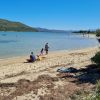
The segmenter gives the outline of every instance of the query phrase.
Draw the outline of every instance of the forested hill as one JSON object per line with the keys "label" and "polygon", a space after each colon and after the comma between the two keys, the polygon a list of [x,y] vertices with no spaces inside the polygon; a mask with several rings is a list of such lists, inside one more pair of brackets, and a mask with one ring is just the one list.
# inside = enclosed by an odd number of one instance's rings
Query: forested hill
{"label": "forested hill", "polygon": [[23,32],[37,32],[38,30],[37,29],[24,24],[20,22],[15,22],[3,19],[0,19],[0,31],[10,31]]}

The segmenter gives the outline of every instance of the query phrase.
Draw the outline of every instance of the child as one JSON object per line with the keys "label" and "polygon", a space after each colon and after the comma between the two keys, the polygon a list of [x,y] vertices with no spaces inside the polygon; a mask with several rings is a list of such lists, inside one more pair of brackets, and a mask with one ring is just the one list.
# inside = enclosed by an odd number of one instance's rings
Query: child
{"label": "child", "polygon": [[37,55],[37,60],[40,61],[42,60],[42,56],[41,55]]}
{"label": "child", "polygon": [[43,54],[44,49],[42,48],[40,52],[40,55],[44,55]]}

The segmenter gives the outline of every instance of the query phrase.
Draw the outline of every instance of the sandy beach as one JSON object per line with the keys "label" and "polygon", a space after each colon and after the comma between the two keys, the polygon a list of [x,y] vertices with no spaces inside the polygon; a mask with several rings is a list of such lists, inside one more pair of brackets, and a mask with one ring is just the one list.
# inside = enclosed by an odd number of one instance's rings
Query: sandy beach
{"label": "sandy beach", "polygon": [[100,100],[100,22],[100,14],[98,13],[100,10],[100,0],[42,0],[1,0],[0,4],[0,64],[0,100]]}
{"label": "sandy beach", "polygon": [[[63,67],[67,68],[69,67],[73,67],[78,69],[83,68],[88,65],[92,63],[90,59],[92,57],[93,57],[98,50],[97,46],[92,48],[88,48],[79,50],[66,51],[68,50],[57,51],[51,52],[47,55],[44,55],[45,58],[43,60],[34,62],[35,63],[26,63],[26,58],[27,60],[28,56],[22,57],[17,57],[5,59],[0,60],[0,84],[3,84],[16,83],[20,80],[23,79],[27,80],[32,81],[36,80],[40,75],[49,75],[51,77],[56,77],[57,73],[57,69]],[[38,90],[38,94],[36,95],[30,91],[30,93],[27,93],[23,95],[13,97],[13,99],[4,99],[7,100],[25,100],[25,97],[27,100],[31,97],[29,96],[35,95],[34,98],[35,99],[30,99],[30,100],[40,100],[38,96],[41,94],[42,95],[46,94],[44,93],[46,92],[42,92],[47,88]],[[16,90],[14,86],[12,90],[11,87],[8,87],[10,92],[8,93],[6,90],[8,89],[5,89],[3,90],[7,92],[2,92],[2,88],[0,88],[0,95],[1,97],[5,96],[9,97],[9,94],[10,94]],[[61,80],[59,82],[55,82],[56,86],[58,86],[63,85],[63,81],[62,83]],[[2,100],[4,100],[3,98]]]}

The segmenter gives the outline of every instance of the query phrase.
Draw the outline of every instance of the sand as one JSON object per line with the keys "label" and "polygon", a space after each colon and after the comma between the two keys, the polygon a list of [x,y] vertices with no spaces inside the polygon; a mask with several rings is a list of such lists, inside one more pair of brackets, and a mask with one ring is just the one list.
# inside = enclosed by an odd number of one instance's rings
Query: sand
{"label": "sand", "polygon": [[[14,83],[18,82],[18,80],[22,79],[26,79],[32,81],[36,80],[39,75],[48,75],[52,77],[56,77],[58,67],[59,68],[64,67],[68,68],[66,67],[73,67],[78,69],[86,66],[92,63],[90,59],[90,58],[94,56],[97,51],[99,50],[98,47],[94,47],[92,48],[88,48],[77,50],[73,50],[69,51],[65,50],[59,51],[50,52],[48,55],[44,55],[45,58],[43,60],[34,62],[35,63],[26,63],[26,58],[27,60],[28,56],[22,57],[16,57],[5,59],[0,60],[0,83]],[[31,95],[32,91],[28,94],[24,94],[26,95],[26,97],[24,95],[20,97],[17,97],[20,99],[15,99],[14,97],[14,100],[24,100],[23,98],[27,99],[29,98],[26,98],[27,96],[27,95]],[[60,80],[57,84],[57,82],[55,82],[56,86],[60,85],[64,85],[63,84]],[[38,94],[41,94],[41,90],[42,91],[45,89],[40,90],[42,89],[40,88],[38,92],[39,92]],[[39,100],[37,99],[30,99],[31,100]],[[37,98],[37,94],[36,96],[36,98]],[[1,92],[0,94],[1,96]]]}
{"label": "sand", "polygon": [[19,57],[11,58],[0,60],[0,82],[15,82],[20,79],[22,78],[26,78],[30,80],[35,80],[33,79],[37,77],[37,74],[43,73],[43,70],[45,70],[49,69],[53,66],[58,66],[63,65],[61,66],[67,65],[68,67],[72,66],[73,67],[79,68],[85,65],[81,62],[87,63],[91,63],[90,58],[93,57],[98,50],[98,48],[96,47],[92,48],[88,48],[79,50],[65,51],[67,50],[61,51],[50,52],[48,55],[43,55],[46,57],[41,61],[37,61],[33,63],[25,63],[27,58],[28,58],[28,56],[26,57]]}

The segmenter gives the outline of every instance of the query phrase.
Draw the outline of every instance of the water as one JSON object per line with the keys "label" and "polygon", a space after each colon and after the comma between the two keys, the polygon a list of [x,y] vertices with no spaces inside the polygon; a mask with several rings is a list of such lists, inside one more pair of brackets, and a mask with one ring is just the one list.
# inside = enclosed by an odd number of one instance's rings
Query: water
{"label": "water", "polygon": [[0,32],[0,58],[11,57],[18,56],[29,55],[31,51],[36,52],[34,53],[39,53],[41,48],[43,48],[46,42],[48,42],[50,47],[50,51],[63,50],[69,50],[82,48],[91,47],[98,45],[98,41],[96,39],[84,37],[82,35],[78,35],[70,33],[57,33],[41,32]]}

